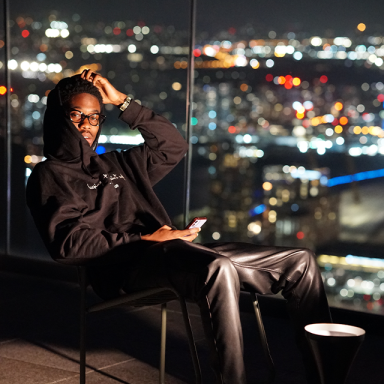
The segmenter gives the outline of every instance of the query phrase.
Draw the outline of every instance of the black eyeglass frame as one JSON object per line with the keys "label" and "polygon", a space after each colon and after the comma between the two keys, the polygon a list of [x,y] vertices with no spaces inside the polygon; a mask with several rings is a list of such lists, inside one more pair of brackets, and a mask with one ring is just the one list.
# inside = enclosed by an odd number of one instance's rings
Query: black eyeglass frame
{"label": "black eyeglass frame", "polygon": [[[105,121],[106,117],[106,116],[100,113],[93,113],[89,115],[87,115],[80,111],[75,109],[71,109],[67,111],[67,114],[71,121],[76,124],[81,124],[87,117],[89,122],[92,126],[99,126]],[[71,111],[75,111],[81,114],[81,118],[80,121],[73,121],[70,115]],[[98,115],[99,116],[99,120],[98,124],[92,124],[91,120],[89,118],[94,115]]]}

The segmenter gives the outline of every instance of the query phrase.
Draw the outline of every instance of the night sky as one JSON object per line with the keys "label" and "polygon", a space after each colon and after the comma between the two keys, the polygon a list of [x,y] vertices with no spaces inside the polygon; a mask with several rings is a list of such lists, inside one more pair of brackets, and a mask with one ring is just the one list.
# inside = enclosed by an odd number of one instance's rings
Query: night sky
{"label": "night sky", "polygon": [[[356,29],[357,24],[362,22],[367,25],[367,33],[384,30],[384,0],[359,1],[355,0],[346,1],[332,0],[315,1],[311,0],[211,0],[198,0],[198,7],[197,18],[199,31],[204,30],[213,33],[231,27],[239,28],[247,22],[280,32],[301,30],[309,33],[322,35],[328,28],[338,35],[344,35]],[[52,0],[36,0],[27,2],[23,0],[11,0],[11,13],[13,17],[20,13],[35,15],[39,13],[44,17],[48,10],[57,10],[63,18],[68,17],[75,13],[81,14],[82,20],[91,21],[143,20],[150,25],[156,23],[169,25],[173,24],[176,28],[184,29],[188,28],[188,16],[189,0],[149,0],[131,1],[104,0],[88,1],[68,0],[64,1]]]}

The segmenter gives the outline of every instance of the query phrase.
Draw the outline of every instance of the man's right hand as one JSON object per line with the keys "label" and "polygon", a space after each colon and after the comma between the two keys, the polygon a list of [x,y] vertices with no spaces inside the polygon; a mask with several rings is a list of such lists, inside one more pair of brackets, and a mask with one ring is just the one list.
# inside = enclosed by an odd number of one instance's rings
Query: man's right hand
{"label": "man's right hand", "polygon": [[170,226],[164,225],[152,234],[145,235],[141,236],[142,240],[161,242],[169,240],[180,239],[191,242],[197,237],[200,230],[200,228],[196,228],[181,230],[173,230]]}

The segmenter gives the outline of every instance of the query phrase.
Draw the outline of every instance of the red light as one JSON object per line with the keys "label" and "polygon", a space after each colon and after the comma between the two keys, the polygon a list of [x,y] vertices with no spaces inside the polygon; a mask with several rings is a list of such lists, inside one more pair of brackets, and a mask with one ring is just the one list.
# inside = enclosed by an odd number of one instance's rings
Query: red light
{"label": "red light", "polygon": [[228,128],[228,132],[232,134],[236,133],[236,127],[235,126],[231,126]]}
{"label": "red light", "polygon": [[113,30],[113,34],[115,35],[119,35],[121,33],[121,29],[117,27],[116,26]]}
{"label": "red light", "polygon": [[198,49],[194,49],[193,53],[195,57],[197,57],[201,56],[201,51]]}
{"label": "red light", "polygon": [[383,102],[384,102],[384,95],[383,94],[379,94],[377,97],[378,101]]}
{"label": "red light", "polygon": [[363,299],[366,301],[369,301],[371,297],[370,295],[363,295]]}
{"label": "red light", "polygon": [[4,86],[0,86],[0,95],[3,95],[7,92],[7,88]]}
{"label": "red light", "polygon": [[267,74],[266,76],[266,80],[269,82],[273,81],[273,75],[271,74]]}
{"label": "red light", "polygon": [[323,74],[320,78],[320,82],[324,84],[328,82],[328,77],[324,75]]}
{"label": "red light", "polygon": [[302,231],[298,231],[300,232],[297,232],[296,237],[300,240],[304,238],[305,236],[303,232]]}
{"label": "red light", "polygon": [[24,38],[28,37],[30,33],[29,32],[28,30],[23,30],[22,33],[21,32],[23,38]]}
{"label": "red light", "polygon": [[339,120],[336,118],[334,118],[333,122],[331,124],[335,126],[339,124]]}
{"label": "red light", "polygon": [[304,128],[308,128],[310,126],[310,122],[309,119],[305,119],[304,121],[303,119],[302,125]]}
{"label": "red light", "polygon": [[145,26],[145,22],[143,21],[139,21],[138,24],[138,26],[142,28],[143,27]]}
{"label": "red light", "polygon": [[129,36],[133,36],[134,34],[133,29],[129,29],[126,31],[126,35]]}
{"label": "red light", "polygon": [[287,75],[286,77],[285,75],[285,78],[287,82],[291,80],[292,80],[293,77],[291,75]]}
{"label": "red light", "polygon": [[236,33],[236,29],[232,27],[230,28],[229,28],[228,32],[233,35],[234,34]]}
{"label": "red light", "polygon": [[293,87],[292,82],[288,81],[287,81],[284,86],[286,89],[291,89]]}

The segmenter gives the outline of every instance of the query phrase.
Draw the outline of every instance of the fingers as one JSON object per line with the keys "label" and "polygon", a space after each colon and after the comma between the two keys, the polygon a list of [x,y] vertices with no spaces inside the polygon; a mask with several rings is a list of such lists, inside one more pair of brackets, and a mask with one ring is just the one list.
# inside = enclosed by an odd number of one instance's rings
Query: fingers
{"label": "fingers", "polygon": [[182,238],[183,240],[191,242],[197,238],[198,237],[198,233],[194,233],[196,234],[189,235]]}
{"label": "fingers", "polygon": [[191,241],[195,239],[198,235],[201,229],[199,228],[191,228],[193,229],[189,229],[176,231],[174,232],[177,232],[177,237],[186,240]]}
{"label": "fingers", "polygon": [[81,78],[82,78],[93,83],[95,85],[98,80],[102,79],[102,76],[94,72],[90,69],[85,69],[81,74]]}

